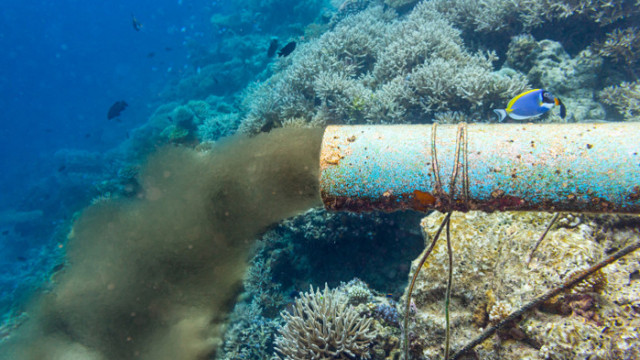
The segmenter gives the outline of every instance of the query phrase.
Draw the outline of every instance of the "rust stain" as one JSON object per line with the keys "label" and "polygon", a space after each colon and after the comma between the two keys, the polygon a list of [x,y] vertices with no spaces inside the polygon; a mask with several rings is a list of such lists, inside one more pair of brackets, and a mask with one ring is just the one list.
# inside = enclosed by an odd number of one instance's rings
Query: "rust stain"
{"label": "rust stain", "polygon": [[433,209],[434,205],[436,202],[436,198],[431,193],[425,192],[418,190],[414,190],[413,195],[413,208],[418,211],[426,212],[428,210]]}

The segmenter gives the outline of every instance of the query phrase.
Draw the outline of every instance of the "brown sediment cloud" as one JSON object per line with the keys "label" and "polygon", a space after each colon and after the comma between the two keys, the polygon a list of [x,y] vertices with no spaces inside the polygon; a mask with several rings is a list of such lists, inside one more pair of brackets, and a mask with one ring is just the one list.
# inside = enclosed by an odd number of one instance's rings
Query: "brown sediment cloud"
{"label": "brown sediment cloud", "polygon": [[28,320],[0,350],[0,358],[21,359],[182,359],[207,359],[221,342],[227,315],[234,303],[246,265],[246,261],[254,238],[269,225],[320,203],[318,188],[318,162],[322,129],[283,129],[253,137],[235,137],[219,142],[211,151],[201,152],[186,148],[168,147],[152,156],[141,175],[140,182],[144,190],[138,199],[102,202],[86,209],[74,225],[68,244],[68,267],[58,277],[53,289],[35,299]]}

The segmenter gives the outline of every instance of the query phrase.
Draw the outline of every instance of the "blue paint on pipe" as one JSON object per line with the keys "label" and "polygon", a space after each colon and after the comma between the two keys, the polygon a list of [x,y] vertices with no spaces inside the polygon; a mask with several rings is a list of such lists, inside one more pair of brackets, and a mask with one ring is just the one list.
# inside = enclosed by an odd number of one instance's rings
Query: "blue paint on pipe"
{"label": "blue paint on pipe", "polygon": [[[516,210],[640,213],[640,146],[637,140],[640,136],[640,125],[633,123],[604,123],[600,124],[474,124],[466,126],[466,137],[460,140],[460,153],[456,161],[456,139],[464,133],[463,128],[456,125],[437,125],[435,140],[432,144],[433,125],[346,126],[330,126],[325,130],[321,156],[321,194],[328,209],[353,211],[414,209],[425,211],[436,209],[443,211],[454,210]],[[453,190],[450,185],[454,166],[459,168]],[[433,160],[437,162],[441,183],[437,183]],[[436,148],[436,157],[431,151]],[[464,197],[466,187],[468,198]],[[465,157],[467,173],[465,177]]]}

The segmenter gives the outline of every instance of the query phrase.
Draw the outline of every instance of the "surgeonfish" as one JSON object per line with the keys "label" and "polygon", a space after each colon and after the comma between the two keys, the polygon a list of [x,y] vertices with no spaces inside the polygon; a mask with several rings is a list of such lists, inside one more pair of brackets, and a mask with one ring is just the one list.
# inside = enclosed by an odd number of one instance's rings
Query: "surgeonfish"
{"label": "surgeonfish", "polygon": [[125,101],[117,101],[109,108],[107,116],[108,120],[119,117],[122,111],[124,111],[128,105]]}
{"label": "surgeonfish", "polygon": [[295,41],[291,41],[278,51],[278,56],[281,57],[285,57],[292,53],[294,50],[296,46],[296,42]]}
{"label": "surgeonfish", "polygon": [[560,116],[564,119],[566,116],[566,108],[559,98],[555,97],[549,92],[542,89],[533,89],[522,93],[510,100],[505,109],[494,109],[494,111],[498,116],[501,123],[507,116],[515,120],[525,120],[537,117],[544,114],[556,105],[560,105]]}
{"label": "surgeonfish", "polygon": [[279,43],[278,39],[276,38],[272,38],[270,42],[268,50],[267,55],[269,58],[273,57],[276,53]]}

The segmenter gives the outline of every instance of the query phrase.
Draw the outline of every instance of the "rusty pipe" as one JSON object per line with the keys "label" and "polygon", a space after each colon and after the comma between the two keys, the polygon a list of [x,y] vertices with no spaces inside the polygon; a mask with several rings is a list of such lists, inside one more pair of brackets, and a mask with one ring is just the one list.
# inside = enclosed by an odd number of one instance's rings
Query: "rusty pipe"
{"label": "rusty pipe", "polygon": [[320,161],[320,191],[325,207],[331,210],[364,211],[378,210],[392,211],[401,209],[455,211],[483,210],[488,212],[509,210],[546,211],[640,213],[640,123],[560,124],[383,125],[327,126],[323,137]]}

